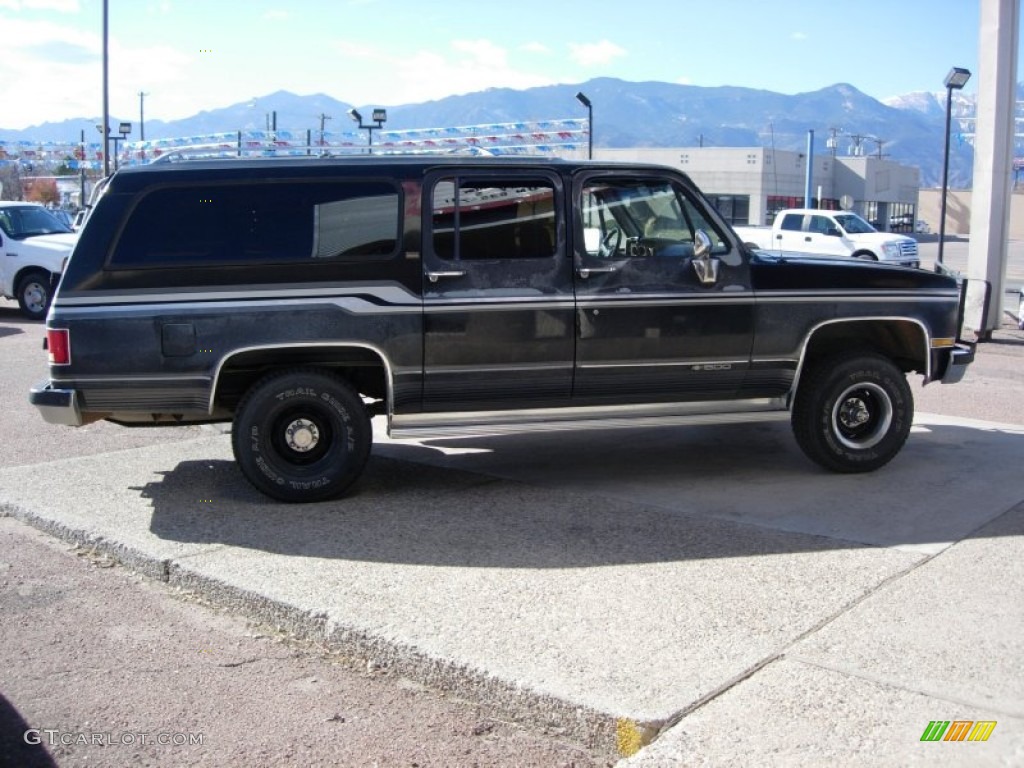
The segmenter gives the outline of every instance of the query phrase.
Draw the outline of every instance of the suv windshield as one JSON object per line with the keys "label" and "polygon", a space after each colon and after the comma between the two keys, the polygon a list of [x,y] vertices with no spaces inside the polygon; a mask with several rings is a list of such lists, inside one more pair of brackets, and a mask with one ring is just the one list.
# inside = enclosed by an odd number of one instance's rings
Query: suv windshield
{"label": "suv windshield", "polygon": [[69,233],[73,231],[43,207],[32,205],[0,207],[0,227],[7,236],[13,239],[18,240],[33,236],[60,233]]}
{"label": "suv windshield", "polygon": [[836,221],[843,227],[846,232],[854,234],[872,233],[877,231],[873,226],[863,219],[855,214],[841,214],[835,216]]}

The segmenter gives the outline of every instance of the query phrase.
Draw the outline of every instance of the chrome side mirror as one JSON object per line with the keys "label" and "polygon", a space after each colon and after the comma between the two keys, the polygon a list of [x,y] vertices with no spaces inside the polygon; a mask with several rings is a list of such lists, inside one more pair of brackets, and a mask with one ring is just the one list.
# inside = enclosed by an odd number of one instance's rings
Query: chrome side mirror
{"label": "chrome side mirror", "polygon": [[694,269],[698,279],[702,285],[713,285],[717,283],[720,260],[711,256],[713,244],[708,234],[703,229],[697,229],[694,236],[694,257],[692,261]]}

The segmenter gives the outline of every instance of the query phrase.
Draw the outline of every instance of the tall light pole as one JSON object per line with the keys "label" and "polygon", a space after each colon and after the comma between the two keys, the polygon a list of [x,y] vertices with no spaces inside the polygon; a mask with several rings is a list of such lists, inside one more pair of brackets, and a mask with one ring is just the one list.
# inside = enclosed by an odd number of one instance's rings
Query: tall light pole
{"label": "tall light pole", "polygon": [[102,97],[103,151],[103,171],[104,177],[109,176],[110,171],[109,154],[109,107],[108,74],[109,57],[108,52],[108,0],[103,0],[102,9]]}
{"label": "tall light pole", "polygon": [[580,91],[575,96],[578,102],[584,106],[588,111],[588,159],[592,159],[593,155],[593,112],[592,103],[584,93]]}
{"label": "tall light pole", "polygon": [[382,128],[382,124],[387,120],[386,109],[373,109],[371,120],[377,125],[367,125],[363,124],[361,115],[354,107],[348,111],[349,117],[358,124],[359,129],[368,130],[368,153],[372,155],[372,132],[373,130]]}
{"label": "tall light pole", "polygon": [[943,261],[948,185],[951,127],[951,109],[952,91],[962,89],[971,77],[970,71],[964,68],[953,67],[946,76],[944,83],[947,90],[946,108],[944,154],[940,211],[940,217],[936,271],[942,271],[944,267]]}

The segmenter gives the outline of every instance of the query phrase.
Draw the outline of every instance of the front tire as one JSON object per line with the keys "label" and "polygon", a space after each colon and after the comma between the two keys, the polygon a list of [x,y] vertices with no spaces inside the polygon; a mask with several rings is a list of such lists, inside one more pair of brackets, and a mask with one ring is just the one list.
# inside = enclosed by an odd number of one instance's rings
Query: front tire
{"label": "front tire", "polygon": [[251,484],[270,497],[288,503],[316,502],[338,497],[360,476],[369,456],[372,440],[372,426],[364,404],[356,392],[343,380],[317,369],[300,369],[271,374],[255,384],[239,404],[232,428],[232,444],[236,461]]}
{"label": "front tire", "polygon": [[813,365],[803,376],[792,411],[792,426],[798,444],[808,457],[825,468],[842,473],[869,472],[885,465],[900,451],[908,436],[913,417],[913,398],[905,374],[886,358],[872,353],[855,356],[841,355],[825,359]]}
{"label": "front tire", "polygon": [[22,313],[30,319],[41,320],[45,319],[52,298],[51,283],[51,277],[49,273],[41,270],[33,270],[22,277],[18,284],[16,294]]}

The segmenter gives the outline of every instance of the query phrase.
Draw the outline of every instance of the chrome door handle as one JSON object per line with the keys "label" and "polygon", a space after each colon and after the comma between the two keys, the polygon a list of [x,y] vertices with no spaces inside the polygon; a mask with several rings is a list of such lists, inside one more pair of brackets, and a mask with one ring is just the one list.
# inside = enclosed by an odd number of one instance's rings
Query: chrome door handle
{"label": "chrome door handle", "polygon": [[620,266],[608,266],[606,267],[582,267],[577,269],[577,272],[580,277],[585,279],[594,274],[607,274],[615,272],[619,270]]}
{"label": "chrome door handle", "polygon": [[432,283],[436,283],[441,278],[452,278],[465,276],[466,271],[462,270],[451,270],[449,271],[429,271],[426,273],[428,280]]}

